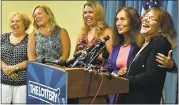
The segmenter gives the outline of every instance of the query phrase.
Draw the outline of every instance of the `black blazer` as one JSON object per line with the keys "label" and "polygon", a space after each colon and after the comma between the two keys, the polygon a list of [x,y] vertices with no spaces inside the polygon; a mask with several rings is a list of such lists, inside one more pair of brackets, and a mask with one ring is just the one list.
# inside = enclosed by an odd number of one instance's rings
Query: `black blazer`
{"label": "black blazer", "polygon": [[150,42],[139,54],[136,58],[135,60],[131,60],[128,70],[125,77],[129,79],[129,93],[125,94],[121,94],[118,100],[118,103],[125,104],[160,104],[161,97],[165,79],[167,69],[162,68],[158,67],[158,63],[156,61],[156,55],[157,53],[161,53],[165,55],[167,55],[169,50],[171,49],[171,46],[167,39],[161,35],[156,35],[158,36],[153,37]]}

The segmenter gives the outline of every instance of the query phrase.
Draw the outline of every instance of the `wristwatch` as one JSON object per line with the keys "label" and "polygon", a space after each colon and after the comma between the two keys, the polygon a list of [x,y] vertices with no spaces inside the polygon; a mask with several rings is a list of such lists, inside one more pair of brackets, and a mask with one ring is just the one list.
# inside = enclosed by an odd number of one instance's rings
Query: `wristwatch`
{"label": "wristwatch", "polygon": [[18,73],[19,69],[18,65],[14,66],[16,67],[16,70]]}

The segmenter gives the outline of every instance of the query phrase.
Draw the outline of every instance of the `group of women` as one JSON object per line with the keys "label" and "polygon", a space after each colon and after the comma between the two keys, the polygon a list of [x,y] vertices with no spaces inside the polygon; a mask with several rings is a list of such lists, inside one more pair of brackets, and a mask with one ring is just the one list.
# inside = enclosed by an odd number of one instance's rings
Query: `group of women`
{"label": "group of women", "polygon": [[[168,52],[172,49],[176,47],[172,39],[176,34],[171,16],[167,11],[162,8],[152,8],[146,11],[142,20],[141,20],[139,15],[135,8],[131,7],[122,7],[116,12],[115,23],[113,30],[106,23],[104,10],[100,3],[88,1],[84,6],[83,13],[83,17],[84,25],[81,30],[80,34],[77,39],[74,54],[88,46],[95,44],[97,39],[102,39],[108,34],[110,38],[106,43],[106,48],[110,55],[108,66],[112,67],[113,71],[112,75],[117,76],[122,76],[125,78],[129,79],[129,93],[117,95],[111,95],[109,99],[109,103],[148,104],[152,103],[159,104],[161,97],[166,74],[167,71],[172,72],[175,65],[173,60],[167,56]],[[1,65],[2,103],[26,103],[26,72],[27,62],[40,58],[68,60],[71,47],[70,38],[66,29],[59,26],[55,20],[54,14],[48,6],[44,5],[38,5],[33,9],[32,18],[32,22],[26,14],[19,12],[13,12],[9,19],[9,25],[12,31],[12,32],[1,34]],[[29,36],[26,32],[31,22],[33,27],[33,31]],[[97,61],[102,61],[102,54],[99,54]]]}

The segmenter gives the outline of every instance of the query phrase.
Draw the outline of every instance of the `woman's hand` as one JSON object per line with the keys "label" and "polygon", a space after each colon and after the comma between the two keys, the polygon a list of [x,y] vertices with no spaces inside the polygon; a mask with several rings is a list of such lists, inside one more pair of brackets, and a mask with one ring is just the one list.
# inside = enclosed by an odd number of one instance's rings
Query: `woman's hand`
{"label": "woman's hand", "polygon": [[118,77],[121,76],[125,74],[127,70],[127,68],[123,68],[122,70],[121,68],[117,74],[113,72],[110,74],[114,77]]}
{"label": "woman's hand", "polygon": [[10,78],[14,80],[17,80],[18,78],[18,74],[16,73],[11,73],[13,74],[9,75],[9,79]]}
{"label": "woman's hand", "polygon": [[160,53],[157,53],[156,57],[156,61],[160,64],[158,66],[162,68],[167,68],[171,69],[174,65],[174,62],[171,56],[172,51],[171,49],[168,53],[168,56],[166,56]]}
{"label": "woman's hand", "polygon": [[118,76],[121,76],[125,74],[127,70],[127,68],[122,68],[124,69],[120,69],[118,73]]}
{"label": "woman's hand", "polygon": [[10,75],[16,71],[16,70],[15,66],[5,66],[3,70],[4,73],[9,76]]}

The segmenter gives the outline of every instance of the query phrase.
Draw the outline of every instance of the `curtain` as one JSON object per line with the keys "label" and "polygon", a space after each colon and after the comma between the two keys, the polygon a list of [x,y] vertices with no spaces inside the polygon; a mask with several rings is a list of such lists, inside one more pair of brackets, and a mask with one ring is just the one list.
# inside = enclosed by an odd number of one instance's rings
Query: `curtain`
{"label": "curtain", "polygon": [[[141,15],[142,9],[142,5],[143,1],[141,0],[125,0],[105,1],[107,0],[103,1],[99,0],[99,1],[102,5],[104,8],[106,15],[106,21],[108,25],[109,25],[112,29],[115,24],[114,22],[115,18],[116,11],[121,7],[124,6],[128,7],[132,7],[136,8],[139,14]],[[167,72],[167,74],[164,87],[164,92],[165,98],[164,102],[168,104],[171,103],[169,104],[174,103],[172,104],[176,103],[177,89],[178,78],[178,74],[176,73],[171,73]],[[176,29],[178,35],[178,33],[178,14],[178,1],[172,0],[174,1],[167,0],[163,0],[165,1],[161,1],[161,7],[165,8],[170,14],[171,15],[174,22],[175,29]],[[177,66],[178,66],[178,49],[178,45],[177,46],[177,48],[173,50],[173,58]],[[179,44],[178,43],[178,36],[173,40],[177,43],[175,44]]]}
{"label": "curtain", "polygon": [[[166,77],[164,89],[165,99],[165,103],[168,104],[172,103],[176,103],[176,96],[178,96],[177,91],[178,88],[177,87],[178,83],[177,85],[178,81],[178,74],[174,73],[170,73],[168,72]],[[178,1],[171,1],[167,0],[169,1],[163,1],[163,3],[162,7],[166,9],[170,14],[172,17],[176,31],[177,31],[177,36],[178,34]],[[173,58],[175,61],[175,62],[177,65],[178,67],[178,44],[177,47],[177,48],[173,50]],[[174,39],[176,43],[178,43],[178,36]]]}

